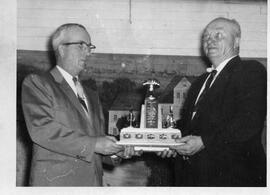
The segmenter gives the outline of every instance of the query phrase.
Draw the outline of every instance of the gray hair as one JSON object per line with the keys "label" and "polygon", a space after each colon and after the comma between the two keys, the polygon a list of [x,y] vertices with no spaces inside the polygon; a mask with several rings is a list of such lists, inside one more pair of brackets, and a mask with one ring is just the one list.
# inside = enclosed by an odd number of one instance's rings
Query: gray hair
{"label": "gray hair", "polygon": [[221,21],[227,22],[231,26],[233,33],[234,36],[237,37],[241,38],[241,28],[238,22],[234,19],[230,19],[222,17],[219,17],[213,20],[208,24],[211,24],[213,22],[223,20]]}
{"label": "gray hair", "polygon": [[86,28],[83,25],[75,23],[66,23],[68,24],[64,24],[57,28],[55,32],[53,33],[52,38],[52,45],[55,52],[56,52],[58,47],[62,42],[64,38],[65,33],[69,30],[72,29],[77,28],[81,28],[85,30],[86,32]]}

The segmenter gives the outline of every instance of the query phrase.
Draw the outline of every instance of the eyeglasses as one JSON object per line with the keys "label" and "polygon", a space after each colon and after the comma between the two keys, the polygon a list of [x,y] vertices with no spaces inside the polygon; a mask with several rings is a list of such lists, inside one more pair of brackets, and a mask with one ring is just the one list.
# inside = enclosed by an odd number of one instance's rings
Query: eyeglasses
{"label": "eyeglasses", "polygon": [[78,44],[82,46],[83,48],[87,48],[91,50],[92,49],[96,49],[96,46],[90,43],[88,45],[87,43],[83,41],[78,41],[80,42],[74,42],[62,43],[62,45],[68,45],[66,46],[70,45],[74,45]]}
{"label": "eyeglasses", "polygon": [[203,37],[203,41],[208,41],[210,38],[215,41],[221,41],[224,37],[223,33],[219,32],[211,32],[213,33],[204,34]]}

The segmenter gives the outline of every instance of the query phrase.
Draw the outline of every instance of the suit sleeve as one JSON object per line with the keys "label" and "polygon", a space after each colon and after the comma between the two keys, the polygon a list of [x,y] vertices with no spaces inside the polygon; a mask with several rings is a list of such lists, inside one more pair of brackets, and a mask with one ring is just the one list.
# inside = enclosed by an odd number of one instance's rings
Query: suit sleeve
{"label": "suit sleeve", "polygon": [[94,155],[94,150],[96,142],[96,137],[89,136],[85,133],[76,129],[71,129],[63,124],[60,124],[55,118],[55,111],[53,107],[54,97],[52,90],[49,83],[43,78],[39,76],[35,75],[29,75],[24,81],[22,85],[22,103],[24,115],[29,134],[33,142],[43,148],[51,151],[57,153],[74,157],[79,159],[84,160],[91,162]]}
{"label": "suit sleeve", "polygon": [[[104,115],[101,102],[99,97],[98,99],[99,115],[99,116],[101,123],[100,122],[101,135],[105,136],[106,135],[105,130],[104,122],[105,118],[104,120]],[[120,157],[114,158],[111,156],[102,156],[102,163],[112,166],[115,166],[119,164],[121,160]]]}
{"label": "suit sleeve", "polygon": [[206,147],[214,147],[218,144],[240,144],[245,142],[249,140],[255,136],[260,135],[262,129],[266,114],[266,91],[267,75],[265,69],[260,65],[258,66],[249,66],[248,70],[242,71],[237,80],[237,82],[235,78],[235,88],[232,94],[235,102],[236,108],[234,113],[231,113],[232,117],[228,120],[221,119],[218,124],[213,124],[213,128],[218,129],[214,135],[204,136],[202,138],[203,142]]}

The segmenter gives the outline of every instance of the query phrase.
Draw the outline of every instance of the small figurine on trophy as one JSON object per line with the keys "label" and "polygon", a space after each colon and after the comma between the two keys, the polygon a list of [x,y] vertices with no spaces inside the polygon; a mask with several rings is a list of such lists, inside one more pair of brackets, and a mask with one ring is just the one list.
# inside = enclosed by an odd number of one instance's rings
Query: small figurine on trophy
{"label": "small figurine on trophy", "polygon": [[145,85],[148,86],[147,94],[145,100],[145,119],[146,125],[145,123],[145,128],[157,128],[158,126],[158,101],[156,97],[155,96],[154,91],[155,87],[159,87],[160,85],[159,81],[155,79],[150,79],[143,83],[144,87]]}
{"label": "small figurine on trophy", "polygon": [[129,114],[127,118],[127,119],[129,122],[129,126],[132,127],[133,127],[133,123],[134,123],[136,118],[135,117],[133,113],[133,111],[134,110],[130,109]]}
{"label": "small figurine on trophy", "polygon": [[171,127],[169,128],[175,128],[175,122],[173,114],[173,108],[174,107],[170,106],[170,111],[168,115],[167,114],[166,123],[167,128]]}

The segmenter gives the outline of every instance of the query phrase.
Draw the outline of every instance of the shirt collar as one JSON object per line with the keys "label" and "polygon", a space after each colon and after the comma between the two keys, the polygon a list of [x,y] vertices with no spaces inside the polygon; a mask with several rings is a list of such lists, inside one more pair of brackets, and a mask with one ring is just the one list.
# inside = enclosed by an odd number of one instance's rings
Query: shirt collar
{"label": "shirt collar", "polygon": [[[72,78],[74,77],[66,71],[61,67],[58,65],[56,65],[56,66],[62,75],[65,79],[65,80],[69,82],[70,81],[74,82],[73,81]],[[78,76],[75,77],[78,79]]]}
{"label": "shirt collar", "polygon": [[[76,95],[77,93],[75,85],[73,81],[73,76],[66,71],[62,68],[60,66],[56,65],[57,68],[60,72],[66,81],[72,89],[73,90]],[[77,78],[79,77],[77,76],[76,76]]]}
{"label": "shirt collar", "polygon": [[237,57],[235,56],[237,55],[233,56],[225,60],[218,65],[217,68],[214,68],[213,65],[209,68],[208,68],[205,70],[209,73],[213,71],[211,70],[215,70],[213,69],[217,70],[217,74],[215,75],[218,75],[226,65],[232,58]]}

